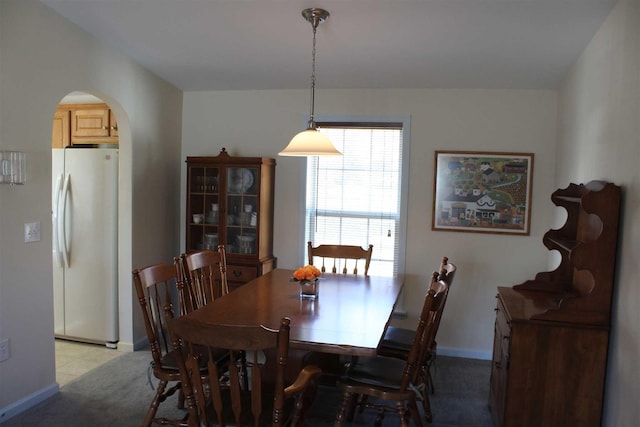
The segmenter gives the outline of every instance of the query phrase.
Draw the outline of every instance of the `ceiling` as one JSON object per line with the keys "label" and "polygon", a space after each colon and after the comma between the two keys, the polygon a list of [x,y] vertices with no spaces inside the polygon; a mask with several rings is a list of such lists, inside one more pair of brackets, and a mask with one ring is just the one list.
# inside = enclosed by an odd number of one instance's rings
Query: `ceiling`
{"label": "ceiling", "polygon": [[185,91],[222,90],[295,89],[310,87],[312,27],[300,14],[307,7],[320,7],[328,10],[332,16],[317,28],[316,78],[318,88],[415,88],[556,89],[571,66],[594,35],[617,0],[232,0],[39,0],[102,41],[131,57],[146,68]]}

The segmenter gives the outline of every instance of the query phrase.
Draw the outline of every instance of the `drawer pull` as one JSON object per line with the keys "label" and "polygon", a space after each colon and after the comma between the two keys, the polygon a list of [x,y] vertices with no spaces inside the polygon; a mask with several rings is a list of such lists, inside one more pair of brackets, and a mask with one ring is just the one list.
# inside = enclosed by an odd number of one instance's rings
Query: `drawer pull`
{"label": "drawer pull", "polygon": [[235,271],[234,269],[233,274],[235,277],[239,277],[242,276],[242,271],[236,270]]}

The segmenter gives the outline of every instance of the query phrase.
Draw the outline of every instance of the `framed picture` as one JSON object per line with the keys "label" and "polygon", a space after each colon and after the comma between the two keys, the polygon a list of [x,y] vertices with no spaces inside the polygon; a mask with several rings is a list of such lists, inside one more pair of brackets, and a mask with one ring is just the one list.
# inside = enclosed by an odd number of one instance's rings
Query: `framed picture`
{"label": "framed picture", "polygon": [[475,152],[454,151],[435,151],[435,171],[432,230],[530,235],[531,196],[534,153]]}

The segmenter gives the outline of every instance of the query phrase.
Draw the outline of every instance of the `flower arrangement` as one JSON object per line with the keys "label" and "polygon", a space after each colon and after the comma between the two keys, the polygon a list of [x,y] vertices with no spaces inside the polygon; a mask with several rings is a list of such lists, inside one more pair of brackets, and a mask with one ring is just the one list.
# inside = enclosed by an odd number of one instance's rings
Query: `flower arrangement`
{"label": "flower arrangement", "polygon": [[314,282],[323,274],[319,269],[312,265],[305,265],[307,266],[301,267],[294,271],[291,281],[299,282],[302,284]]}

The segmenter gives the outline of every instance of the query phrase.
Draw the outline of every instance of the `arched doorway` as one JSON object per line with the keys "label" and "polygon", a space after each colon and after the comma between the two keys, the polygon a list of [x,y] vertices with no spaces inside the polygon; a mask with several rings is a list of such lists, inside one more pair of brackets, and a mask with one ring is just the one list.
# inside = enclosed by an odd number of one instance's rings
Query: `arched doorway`
{"label": "arched doorway", "polygon": [[52,220],[54,307],[54,331],[56,338],[56,381],[62,385],[121,354],[115,351],[119,339],[118,298],[118,228],[119,140],[117,122],[111,108],[103,99],[84,92],[73,92],[61,99],[54,116],[52,128]]}

